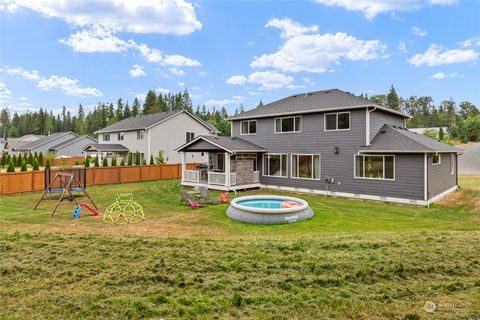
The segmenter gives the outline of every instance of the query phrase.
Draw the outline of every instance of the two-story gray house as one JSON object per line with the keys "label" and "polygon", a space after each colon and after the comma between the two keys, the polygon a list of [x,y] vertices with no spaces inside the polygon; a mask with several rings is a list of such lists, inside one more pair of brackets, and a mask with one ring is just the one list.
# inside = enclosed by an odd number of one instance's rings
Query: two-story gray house
{"label": "two-story gray house", "polygon": [[[427,205],[458,188],[457,157],[461,150],[405,129],[405,121],[409,116],[389,108],[383,107],[344,91],[333,89],[293,95],[229,118],[232,124],[231,137],[216,137],[200,136],[176,149],[183,154],[183,171],[182,184],[189,186],[204,185],[211,188],[223,190],[234,190],[259,187],[394,202]],[[185,164],[190,152],[209,152],[209,164],[197,170],[186,170]]]}

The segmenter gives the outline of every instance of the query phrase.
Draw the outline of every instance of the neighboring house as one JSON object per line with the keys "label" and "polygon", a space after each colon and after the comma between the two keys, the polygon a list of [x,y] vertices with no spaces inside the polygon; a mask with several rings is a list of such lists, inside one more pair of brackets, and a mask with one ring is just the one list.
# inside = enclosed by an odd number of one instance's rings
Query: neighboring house
{"label": "neighboring house", "polygon": [[98,142],[93,138],[87,135],[82,136],[78,136],[69,140],[60,143],[50,147],[48,151],[56,156],[83,156],[83,149],[90,144]]}
{"label": "neighboring house", "polygon": [[43,135],[28,134],[21,137],[15,138],[13,138],[1,139],[1,142],[5,150],[6,151],[13,154],[18,153],[17,150],[18,149],[31,142],[34,141],[38,140],[46,136]]}
{"label": "neighboring house", "polygon": [[[231,190],[259,187],[342,196],[356,198],[426,205],[458,188],[457,157],[461,150],[405,129],[404,122],[409,116],[389,108],[383,107],[344,91],[334,89],[290,96],[229,118],[232,124],[231,137],[207,137],[201,136],[177,149],[182,155],[182,184],[189,186],[204,185],[212,189]],[[186,170],[186,164],[190,153],[209,152],[209,164],[196,170]]]}
{"label": "neighboring house", "polygon": [[[22,153],[26,153],[30,152],[33,153],[37,152],[38,153],[42,152],[44,156],[49,153],[51,148],[78,137],[78,135],[74,133],[69,131],[70,132],[57,132],[43,137],[37,140],[28,143],[17,149],[18,152]],[[74,155],[81,155],[81,147],[78,151],[78,154]]]}
{"label": "neighboring house", "polygon": [[437,138],[438,140],[439,131],[440,133],[440,128],[442,128],[445,136],[451,138],[451,136],[448,127],[431,127],[429,128],[408,128],[409,130],[418,134],[424,135],[426,131],[433,133]]}
{"label": "neighboring house", "polygon": [[[218,129],[183,109],[179,110],[150,114],[137,117],[131,117],[115,123],[95,132],[98,136],[98,144],[104,144],[108,145],[108,149],[115,149],[116,151],[99,150],[103,148],[92,145],[87,147],[86,151],[90,153],[97,151],[98,155],[102,158],[106,156],[110,157],[114,154],[121,157],[127,162],[126,157],[128,151],[132,153],[139,152],[142,160],[149,161],[151,154],[154,158],[158,155],[159,151],[163,151],[166,163],[180,163],[181,157],[174,149],[184,143],[192,140],[199,135],[214,135],[218,133]],[[197,162],[206,160],[203,154],[192,154],[188,161],[191,162]]]}

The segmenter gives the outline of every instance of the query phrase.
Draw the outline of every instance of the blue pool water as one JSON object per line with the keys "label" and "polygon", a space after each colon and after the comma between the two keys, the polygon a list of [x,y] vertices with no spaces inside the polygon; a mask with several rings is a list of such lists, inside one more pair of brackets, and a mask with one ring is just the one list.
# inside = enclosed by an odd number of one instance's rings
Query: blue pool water
{"label": "blue pool water", "polygon": [[258,208],[278,209],[282,208],[282,202],[286,201],[285,200],[279,199],[271,199],[265,198],[267,199],[256,199],[242,200],[237,202],[237,204],[242,205],[247,207]]}

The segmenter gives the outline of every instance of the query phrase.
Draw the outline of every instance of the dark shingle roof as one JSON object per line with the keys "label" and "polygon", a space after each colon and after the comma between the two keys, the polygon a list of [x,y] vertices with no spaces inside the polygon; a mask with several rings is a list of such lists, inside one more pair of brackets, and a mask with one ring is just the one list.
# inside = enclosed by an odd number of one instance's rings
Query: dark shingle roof
{"label": "dark shingle roof", "polygon": [[130,151],[124,146],[120,144],[105,144],[91,143],[84,147],[83,151],[84,150],[90,147],[94,148],[96,150],[106,152],[110,151],[111,152],[126,152]]}
{"label": "dark shingle roof", "polygon": [[139,130],[147,128],[152,126],[170,117],[182,112],[186,112],[193,117],[202,124],[214,132],[218,132],[218,129],[211,124],[202,120],[196,116],[182,109],[176,110],[143,115],[138,117],[132,117],[122,120],[97,131],[94,133],[103,133],[121,131],[135,130]]}
{"label": "dark shingle roof", "polygon": [[87,135],[82,135],[84,136],[79,136],[63,142],[59,144],[50,147],[50,149],[59,149],[63,148],[63,147],[82,139],[86,139],[90,140],[91,143],[97,143],[97,140]]}
{"label": "dark shingle roof", "polygon": [[70,132],[59,132],[53,133],[47,136],[45,136],[37,140],[29,142],[21,147],[17,148],[20,150],[30,150],[37,147],[42,145],[51,141],[53,141],[65,135],[70,134],[77,136],[75,133],[68,131]]}
{"label": "dark shingle roof", "polygon": [[299,94],[292,95],[283,99],[278,100],[265,105],[239,114],[229,118],[231,120],[247,118],[254,118],[263,117],[316,112],[329,111],[358,108],[369,106],[374,106],[380,109],[405,117],[410,116],[386,107],[379,106],[370,101],[354,95],[354,94],[337,89],[326,90]]}
{"label": "dark shingle roof", "polygon": [[423,135],[418,134],[401,127],[384,124],[372,141],[370,146],[363,148],[360,152],[380,152],[385,151],[408,152],[444,152],[461,153],[462,150],[444,143],[439,142]]}
{"label": "dark shingle roof", "polygon": [[219,147],[229,152],[242,151],[246,151],[257,152],[266,151],[265,149],[257,145],[240,138],[236,137],[216,136],[207,136],[203,135],[198,137],[192,141],[178,148],[176,151],[181,151],[188,148],[189,145],[192,145],[199,140],[204,140],[211,144]]}

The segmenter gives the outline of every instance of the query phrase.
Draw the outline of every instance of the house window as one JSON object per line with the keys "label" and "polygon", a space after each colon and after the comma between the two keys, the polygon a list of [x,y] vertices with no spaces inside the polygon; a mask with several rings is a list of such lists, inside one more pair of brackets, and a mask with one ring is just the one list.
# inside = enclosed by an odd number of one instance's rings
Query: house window
{"label": "house window", "polygon": [[291,174],[292,178],[309,179],[320,179],[320,155],[292,154],[291,165]]}
{"label": "house window", "polygon": [[194,138],[194,134],[195,136],[194,132],[186,132],[186,141],[187,143],[193,140]]}
{"label": "house window", "polygon": [[255,120],[248,120],[246,121],[241,121],[241,134],[243,135],[247,135],[256,134],[257,132],[257,121]]}
{"label": "house window", "polygon": [[355,169],[354,167],[355,178],[375,179],[388,180],[395,180],[395,157],[388,155],[355,155]]}
{"label": "house window", "polygon": [[110,141],[110,134],[106,133],[108,134],[103,134],[103,141]]}
{"label": "house window", "polygon": [[325,114],[324,122],[325,131],[333,131],[350,130],[350,112],[342,112],[338,113],[335,113]]}
{"label": "house window", "polygon": [[266,176],[283,177],[287,177],[287,154],[264,154],[263,159],[264,159],[263,164],[263,175]]}
{"label": "house window", "polygon": [[456,155],[452,154],[450,156],[450,173],[452,176],[455,172],[455,156]]}
{"label": "house window", "polygon": [[144,139],[144,130],[138,130],[137,133],[137,140],[141,140]]}
{"label": "house window", "polygon": [[124,132],[119,132],[118,131],[117,136],[118,141],[123,141],[124,139]]}
{"label": "house window", "polygon": [[441,163],[441,155],[439,154],[434,154],[432,158],[432,165],[437,165]]}
{"label": "house window", "polygon": [[296,117],[291,117],[275,118],[275,133],[280,133],[297,132],[301,132],[302,128],[302,120],[301,116],[294,116]]}

